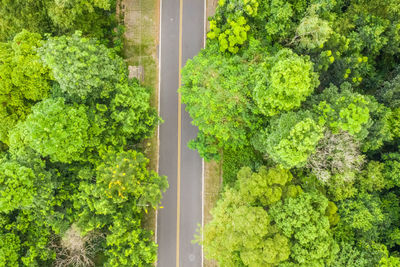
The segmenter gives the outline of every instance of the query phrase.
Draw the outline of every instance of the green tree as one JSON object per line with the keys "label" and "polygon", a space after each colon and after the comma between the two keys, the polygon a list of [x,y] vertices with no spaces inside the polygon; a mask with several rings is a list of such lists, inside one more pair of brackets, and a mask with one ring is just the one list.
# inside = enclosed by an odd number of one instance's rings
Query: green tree
{"label": "green tree", "polygon": [[278,167],[268,169],[264,167],[253,173],[249,167],[240,169],[235,187],[229,188],[223,193],[215,208],[212,210],[213,220],[204,226],[204,237],[203,244],[207,257],[214,258],[223,266],[275,266],[279,264],[283,266],[293,264],[317,264],[322,265],[331,261],[337,250],[330,228],[330,217],[334,218],[335,210],[328,206],[328,200],[321,194],[303,192],[301,188],[291,183],[293,176],[289,171]]}
{"label": "green tree", "polygon": [[389,153],[381,155],[385,166],[384,167],[383,173],[385,178],[387,188],[392,188],[395,186],[399,187],[400,185],[400,154],[398,153]]}
{"label": "green tree", "polygon": [[0,86],[0,119],[2,122],[0,128],[0,141],[8,144],[9,133],[18,121],[24,120],[29,113],[32,105],[37,102],[47,97],[50,86],[50,78],[49,69],[43,66],[36,52],[37,48],[41,47],[41,36],[24,30],[15,36],[12,42],[4,43],[0,43],[0,77],[1,81]]}
{"label": "green tree", "polygon": [[157,257],[157,245],[152,240],[152,233],[142,228],[140,221],[136,219],[128,218],[122,214],[117,214],[115,223],[109,227],[110,234],[107,235],[106,242],[109,248],[105,253],[108,258],[104,266],[149,266],[153,264]]}
{"label": "green tree", "polygon": [[[217,259],[221,266],[268,266],[275,265],[289,257],[290,251],[290,240],[283,236],[271,225],[268,212],[260,205],[279,201],[282,193],[282,186],[292,179],[291,173],[282,169],[272,169],[267,171],[265,168],[260,168],[259,173],[252,173],[249,168],[243,168],[238,174],[238,189],[231,188],[225,191],[221,199],[212,211],[213,216],[213,220],[204,227],[204,239],[203,244],[207,257]],[[252,194],[255,187],[258,192]]]}
{"label": "green tree", "polygon": [[89,0],[85,1],[77,0],[67,0],[61,1],[47,0],[46,7],[48,15],[57,30],[63,33],[69,33],[75,30],[81,30],[84,32],[96,37],[104,37],[110,24],[114,25],[114,19],[112,15],[112,10],[116,5],[116,0]]}
{"label": "green tree", "polygon": [[0,3],[0,41],[10,40],[18,33],[24,29],[33,32],[37,32],[41,33],[50,32],[52,28],[50,19],[47,14],[47,11],[45,7],[47,1],[39,0],[2,0]]}
{"label": "green tree", "polygon": [[383,85],[382,89],[378,91],[379,96],[378,97],[379,101],[380,100],[388,106],[394,109],[399,108],[400,108],[400,74],[398,74],[392,79],[383,83]]}
{"label": "green tree", "polygon": [[348,242],[340,243],[340,250],[335,259],[329,266],[336,267],[357,266],[364,267],[373,266],[377,266],[380,260],[384,254],[380,248],[379,244],[369,244],[364,242],[360,242],[360,244]]}
{"label": "green tree", "polygon": [[110,37],[114,26],[116,26],[115,10],[116,4],[116,0],[91,0],[87,1],[75,0],[66,0],[62,1],[52,0],[16,0],[2,0],[0,3],[0,41],[12,39],[13,36],[24,29],[42,34],[51,33],[56,35],[73,33],[76,30],[81,30],[85,35],[89,35],[93,37],[102,38]]}
{"label": "green tree", "polygon": [[339,92],[337,87],[332,86],[324,90],[324,91],[321,95],[315,96],[318,101],[316,105],[315,103],[314,109],[318,116],[319,123],[327,126],[333,133],[337,133],[340,130],[346,131],[350,134],[356,137],[357,140],[363,140],[368,134],[368,128],[371,126],[372,122],[370,118],[370,111],[369,107],[370,103],[370,99],[363,95],[349,91],[349,84],[344,84]]}
{"label": "green tree", "polygon": [[315,11],[311,14],[303,18],[297,28],[295,37],[292,39],[291,43],[298,42],[298,47],[305,49],[314,49],[319,47],[323,47],[324,43],[328,40],[332,32],[331,28],[328,21],[322,19],[315,15]]}
{"label": "green tree", "polygon": [[18,262],[19,256],[18,252],[20,249],[20,244],[21,242],[18,237],[12,233],[0,233],[0,265],[1,267],[12,266],[18,266]]}
{"label": "green tree", "polygon": [[360,194],[357,198],[344,200],[344,201],[338,204],[339,212],[341,219],[339,226],[345,228],[349,227],[357,237],[365,237],[369,240],[374,240],[377,236],[377,232],[378,228],[384,221],[384,215],[380,207],[380,199],[376,195],[364,194]]}
{"label": "green tree", "polygon": [[153,171],[148,171],[147,167],[149,160],[142,154],[133,150],[131,151],[115,153],[110,154],[106,161],[97,167],[97,178],[96,180],[100,188],[105,189],[105,195],[117,204],[127,201],[131,198],[130,204],[136,205],[139,209],[146,209],[148,204],[153,207],[157,207],[157,206],[161,200],[162,192],[169,186],[165,177],[160,177]]}
{"label": "green tree", "polygon": [[258,16],[258,8],[262,2],[258,0],[223,0],[218,2],[218,5],[216,9],[216,14],[210,22],[210,30],[207,36],[210,40],[216,39],[219,43],[219,51],[224,52],[227,50],[231,53],[236,54],[243,45],[244,45],[248,38],[248,33],[251,27],[246,23],[253,18]]}
{"label": "green tree", "polygon": [[[106,244],[107,266],[127,266],[144,265],[153,263],[156,257],[156,245],[151,239],[151,233],[141,228],[141,215],[151,208],[155,209],[159,205],[163,192],[168,186],[167,178],[158,176],[155,172],[147,170],[148,160],[142,154],[133,150],[131,151],[111,152],[97,168],[95,172],[86,173],[90,178],[80,181],[79,192],[74,197],[74,206],[79,212],[78,224],[84,233],[99,229],[103,229],[109,233],[106,237]],[[96,177],[96,184],[92,183],[92,174]]]}
{"label": "green tree", "polygon": [[289,112],[273,119],[269,127],[264,132],[260,133],[254,143],[256,148],[262,152],[266,153],[276,162],[283,165],[287,168],[291,168],[296,166],[300,167],[305,165],[309,156],[314,152],[319,141],[323,136],[323,128],[316,123],[309,112],[301,112],[299,113]]}
{"label": "green tree", "polygon": [[0,194],[1,198],[0,203],[0,212],[5,213],[9,213],[14,210],[21,209],[27,209],[33,206],[34,199],[35,193],[34,186],[35,174],[32,169],[22,166],[16,162],[8,161],[0,163]]}
{"label": "green tree", "polygon": [[[155,109],[150,104],[150,94],[149,89],[142,87],[135,78],[127,83],[121,84],[116,84],[116,91],[115,95],[111,101],[110,106],[111,113],[110,116],[117,125],[117,128],[120,129],[121,134],[137,142],[146,138],[150,137],[153,133],[160,120]],[[101,104],[105,109],[107,107]],[[98,104],[97,108],[99,108]]]}
{"label": "green tree", "polygon": [[298,56],[289,49],[282,49],[277,54],[263,62],[252,74],[251,78],[257,82],[253,90],[253,98],[263,114],[271,116],[300,107],[301,103],[313,92],[314,88],[318,86],[319,82],[316,74],[313,70],[313,64],[305,57]]}
{"label": "green tree", "polygon": [[[86,113],[86,109],[83,105],[74,107],[65,104],[63,98],[47,99],[37,104],[33,107],[32,112],[25,121],[19,124],[11,137],[11,150],[16,150],[24,143],[45,157],[49,156],[52,161],[56,161],[68,163],[77,160],[82,160],[81,156],[88,144],[88,136],[87,132],[90,125]],[[23,143],[21,145],[21,138]]]}
{"label": "green tree", "polygon": [[93,99],[102,98],[109,98],[114,90],[117,83],[123,83],[127,81],[127,73],[126,66],[122,59],[111,49],[109,49],[94,39],[82,37],[81,32],[77,32],[69,37],[65,36],[50,38],[39,50],[39,54],[45,65],[51,69],[55,79],[60,85],[60,89],[65,96],[79,102],[79,98],[85,100],[89,98]]}
{"label": "green tree", "polygon": [[326,214],[328,206],[328,199],[321,194],[317,193],[304,193],[294,198],[287,198],[273,206],[269,212],[279,230],[287,237],[292,240],[291,253],[290,257],[291,261],[300,265],[322,266],[326,263],[330,263],[337,252],[338,249],[331,232],[329,220]]}
{"label": "green tree", "polygon": [[196,142],[215,147],[217,151],[225,146],[240,147],[247,143],[249,133],[256,129],[260,123],[256,114],[258,114],[257,108],[249,98],[250,90],[248,86],[250,82],[248,75],[248,66],[242,63],[242,58],[239,56],[228,56],[214,53],[218,47],[212,46],[187,62],[182,74],[183,85],[180,89],[182,96],[182,101],[187,105],[186,109],[193,119],[193,124],[198,126],[200,132],[199,137]]}

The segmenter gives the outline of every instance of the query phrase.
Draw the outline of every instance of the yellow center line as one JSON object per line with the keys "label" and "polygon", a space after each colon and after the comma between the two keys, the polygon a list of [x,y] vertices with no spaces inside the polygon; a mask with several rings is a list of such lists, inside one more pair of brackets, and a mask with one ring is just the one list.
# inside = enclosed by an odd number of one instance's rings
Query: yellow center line
{"label": "yellow center line", "polygon": [[[176,240],[176,267],[179,267],[179,263],[180,235],[180,188],[181,170],[180,166],[181,156],[181,121],[182,117],[181,104],[181,95],[178,91],[178,149],[177,156],[178,154],[177,161],[177,217]],[[181,87],[181,79],[182,57],[182,26],[183,4],[183,0],[180,0],[179,21],[179,71],[178,86]]]}

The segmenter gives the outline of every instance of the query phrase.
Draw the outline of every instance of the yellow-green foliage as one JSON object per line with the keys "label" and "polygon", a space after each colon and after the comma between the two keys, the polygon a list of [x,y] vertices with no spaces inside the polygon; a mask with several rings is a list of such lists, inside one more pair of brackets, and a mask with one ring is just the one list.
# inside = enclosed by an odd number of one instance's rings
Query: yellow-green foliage
{"label": "yellow-green foliage", "polygon": [[312,118],[309,113],[298,113],[290,112],[284,114],[272,121],[271,126],[262,133],[260,133],[254,143],[259,150],[264,152],[277,163],[281,164],[287,168],[298,167],[304,166],[309,156],[314,152],[319,141],[323,136],[323,132],[324,128],[318,125]]}
{"label": "yellow-green foliage", "polygon": [[216,206],[212,211],[213,220],[205,226],[203,244],[206,256],[217,260],[223,266],[275,266],[279,264],[301,264],[310,263],[315,265],[329,262],[336,251],[336,245],[333,240],[329,222],[336,223],[338,218],[333,205],[328,205],[328,201],[323,195],[316,193],[304,193],[300,186],[291,183],[293,176],[289,171],[278,167],[271,168],[261,167],[258,172],[252,172],[250,168],[244,167],[238,172],[238,181],[234,187],[226,189]]}
{"label": "yellow-green foliage", "polygon": [[82,160],[82,155],[88,145],[89,138],[88,136],[89,122],[86,113],[86,108],[82,105],[76,107],[65,104],[62,97],[57,99],[47,99],[37,104],[33,108],[32,113],[27,117],[26,121],[20,123],[14,131],[11,137],[11,150],[15,150],[24,144],[32,148],[44,157],[50,156],[51,161],[69,163],[78,160]]}
{"label": "yellow-green foliage", "polygon": [[22,166],[16,162],[0,162],[0,213],[9,213],[16,209],[32,207],[35,192],[34,189],[34,180],[36,179],[35,174],[32,169]]}
{"label": "yellow-green foliage", "polygon": [[225,52],[227,50],[232,53],[237,53],[241,44],[242,46],[247,39],[247,32],[251,29],[246,23],[246,19],[242,16],[236,20],[232,20],[228,19],[227,22],[228,25],[227,29],[221,32],[221,29],[217,27],[215,21],[210,21],[210,31],[207,36],[211,39],[218,38],[219,43],[221,47],[219,48],[221,52]]}
{"label": "yellow-green foliage", "polygon": [[12,42],[4,43],[0,43],[0,136],[0,141],[9,144],[8,138],[10,130],[15,126],[18,121],[24,120],[29,113],[32,105],[36,102],[46,97],[50,88],[50,78],[49,69],[42,64],[39,57],[36,52],[36,49],[42,46],[41,35],[34,33],[30,33],[25,30],[15,36]]}
{"label": "yellow-green foliage", "polygon": [[[290,250],[290,244],[289,239],[281,235],[270,223],[269,215],[263,206],[279,201],[281,199],[286,183],[290,182],[292,176],[289,172],[282,169],[272,169],[268,170],[262,166],[258,173],[252,173],[249,168],[243,168],[238,174],[238,189],[229,189],[223,194],[222,198],[212,212],[213,216],[213,220],[204,228],[204,238],[203,243],[205,251],[207,257],[217,259],[222,266],[239,266],[243,264],[250,266],[263,266],[274,265],[289,258]],[[270,189],[269,193],[265,194],[265,189]]]}
{"label": "yellow-green foliage", "polygon": [[314,71],[312,62],[306,57],[299,56],[288,49],[282,49],[275,55],[269,58],[257,68],[252,78],[256,83],[253,93],[254,99],[262,112],[268,116],[272,116],[282,112],[291,110],[299,107],[304,100],[313,92],[315,87],[319,85],[318,76]]}
{"label": "yellow-green foliage", "polygon": [[115,203],[122,203],[127,201],[131,198],[131,203],[135,203],[138,209],[144,209],[147,213],[147,205],[149,204],[153,207],[157,207],[161,199],[161,193],[160,188],[165,189],[169,186],[165,177],[160,177],[155,172],[146,170],[149,161],[144,155],[131,149],[131,151],[121,152],[116,154],[112,153],[106,158],[106,162],[97,167],[98,174],[97,179],[98,186],[104,188],[105,196]]}
{"label": "yellow-green foliage", "polygon": [[370,101],[368,98],[360,94],[352,92],[346,89],[344,89],[339,93],[337,88],[333,86],[325,90],[323,94],[321,95],[322,101],[315,106],[316,113],[319,114],[319,124],[325,125],[335,133],[337,133],[340,129],[346,131],[359,139],[365,138],[368,132],[367,130],[370,125],[370,108],[369,110]]}
{"label": "yellow-green foliage", "polygon": [[210,21],[210,30],[207,36],[210,40],[216,39],[219,43],[219,48],[221,52],[227,51],[234,54],[238,52],[240,47],[245,43],[248,38],[248,32],[250,31],[250,27],[247,23],[249,19],[256,16],[258,12],[259,0],[220,0],[218,3],[217,14],[216,19]]}

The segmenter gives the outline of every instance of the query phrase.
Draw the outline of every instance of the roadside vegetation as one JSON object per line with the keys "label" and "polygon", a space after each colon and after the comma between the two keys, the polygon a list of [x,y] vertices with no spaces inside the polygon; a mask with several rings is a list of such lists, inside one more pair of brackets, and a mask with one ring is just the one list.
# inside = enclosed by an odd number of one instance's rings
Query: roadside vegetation
{"label": "roadside vegetation", "polygon": [[383,1],[356,0],[352,1],[304,0],[219,0],[215,15],[210,18],[207,46],[193,59],[188,61],[183,71],[181,94],[186,107],[199,131],[197,138],[190,143],[190,147],[197,150],[204,159],[221,161],[223,173],[223,192],[211,213],[214,218],[201,230],[205,238],[197,241],[203,244],[206,257],[217,260],[223,266],[400,266],[400,173],[400,92],[400,45],[400,6],[397,0]]}
{"label": "roadside vegetation", "polygon": [[137,79],[129,79],[126,63],[121,57],[122,49],[122,27],[117,25],[115,14],[115,0],[93,1],[16,1],[0,0],[0,230],[0,266],[152,266],[156,259],[157,247],[153,240],[153,233],[143,227],[143,219],[145,215],[158,207],[163,192],[168,186],[167,179],[150,170],[143,146],[143,140],[151,138],[160,120],[155,109],[150,105],[152,89],[142,86]]}

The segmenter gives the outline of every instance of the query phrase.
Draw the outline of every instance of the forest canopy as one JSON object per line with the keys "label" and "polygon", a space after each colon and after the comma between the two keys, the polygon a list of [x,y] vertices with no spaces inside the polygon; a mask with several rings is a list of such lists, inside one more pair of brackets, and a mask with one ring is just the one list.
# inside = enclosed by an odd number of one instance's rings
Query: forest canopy
{"label": "forest canopy", "polygon": [[146,157],[146,139],[151,137],[160,120],[155,109],[150,104],[151,88],[143,87],[136,78],[130,79],[125,61],[120,55],[120,40],[116,34],[119,30],[115,16],[115,0],[78,1],[74,0],[60,1],[18,1],[0,0],[0,266],[150,266],[156,261],[157,247],[151,231],[144,228],[144,217],[152,210],[158,208],[163,192],[169,187],[166,177],[160,176],[149,168],[149,161]]}
{"label": "forest canopy", "polygon": [[203,227],[204,240],[198,240],[204,247],[206,257],[217,260],[221,266],[399,266],[400,188],[399,114],[400,62],[400,2],[395,0],[385,1],[354,0],[350,1],[306,0],[220,0],[214,16],[209,18],[210,28],[206,47],[184,66],[183,74],[182,99],[199,132],[197,137],[188,144],[205,159],[222,161],[224,186],[219,199],[212,212],[213,219]]}

